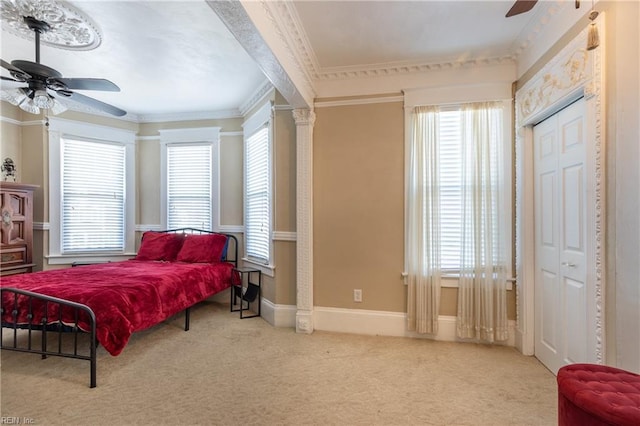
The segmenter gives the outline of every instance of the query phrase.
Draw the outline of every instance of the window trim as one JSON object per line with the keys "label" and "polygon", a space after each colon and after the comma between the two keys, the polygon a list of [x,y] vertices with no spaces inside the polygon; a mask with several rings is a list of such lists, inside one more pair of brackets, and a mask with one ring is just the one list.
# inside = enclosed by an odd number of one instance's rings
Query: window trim
{"label": "window trim", "polygon": [[[136,196],[136,147],[134,131],[52,117],[49,121],[48,131],[49,141],[49,253],[46,257],[49,264],[70,264],[74,262],[95,262],[123,260],[135,255],[135,218]],[[62,182],[61,155],[61,142],[63,138],[122,144],[125,148],[125,189],[124,252],[92,252],[68,254],[62,254],[61,245],[62,219],[61,186]]]}
{"label": "window trim", "polygon": [[215,232],[220,232],[220,161],[220,127],[199,127],[197,128],[173,129],[159,129],[160,137],[161,153],[160,170],[161,177],[160,198],[161,225],[162,229],[167,229],[168,219],[168,212],[167,208],[168,204],[167,195],[168,186],[167,155],[167,146],[172,145],[187,144],[191,145],[196,144],[207,144],[211,145],[211,165],[212,163],[211,172],[211,197],[213,201],[211,208],[211,230]]}
{"label": "window trim", "polygon": [[269,233],[269,258],[266,264],[255,259],[249,257],[247,253],[246,244],[244,244],[243,255],[242,260],[251,264],[259,268],[264,273],[269,276],[273,276],[275,267],[274,262],[274,245],[273,241],[274,223],[274,172],[273,161],[274,155],[273,151],[274,147],[273,138],[274,133],[273,126],[273,105],[270,100],[254,112],[254,114],[247,118],[242,125],[243,129],[243,223],[245,237],[246,239],[246,215],[247,209],[246,178],[247,168],[246,159],[247,139],[266,125],[268,129],[268,171],[270,179]]}

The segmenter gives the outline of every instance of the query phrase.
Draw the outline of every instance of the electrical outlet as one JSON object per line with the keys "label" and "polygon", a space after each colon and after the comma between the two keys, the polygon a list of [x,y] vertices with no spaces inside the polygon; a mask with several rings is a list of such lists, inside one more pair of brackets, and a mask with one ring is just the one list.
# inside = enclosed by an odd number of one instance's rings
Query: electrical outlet
{"label": "electrical outlet", "polygon": [[353,296],[354,302],[362,302],[362,290],[360,289],[354,289],[353,292]]}

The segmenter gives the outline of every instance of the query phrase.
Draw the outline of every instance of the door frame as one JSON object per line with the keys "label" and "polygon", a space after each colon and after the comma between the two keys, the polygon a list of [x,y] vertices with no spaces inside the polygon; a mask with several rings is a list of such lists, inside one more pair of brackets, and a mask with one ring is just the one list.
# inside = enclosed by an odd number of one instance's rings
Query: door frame
{"label": "door frame", "polygon": [[534,355],[534,316],[535,240],[533,146],[533,126],[582,96],[585,100],[587,143],[586,157],[587,254],[590,267],[587,271],[587,305],[589,334],[588,347],[594,348],[595,354],[589,354],[596,363],[603,364],[605,360],[605,234],[605,92],[603,71],[605,54],[604,32],[604,12],[596,20],[600,35],[600,47],[587,52],[587,27],[572,40],[523,86],[517,90],[515,97],[515,183],[516,237],[515,246],[516,280],[516,308],[517,320],[515,338],[516,347],[525,355]]}

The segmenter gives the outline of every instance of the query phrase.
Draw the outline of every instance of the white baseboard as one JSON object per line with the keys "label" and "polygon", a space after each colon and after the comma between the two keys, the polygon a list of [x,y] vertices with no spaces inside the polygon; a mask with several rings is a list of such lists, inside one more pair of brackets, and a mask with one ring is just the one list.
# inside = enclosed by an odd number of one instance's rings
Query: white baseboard
{"label": "white baseboard", "polygon": [[297,307],[294,305],[277,305],[268,300],[263,298],[261,302],[261,317],[270,324],[276,327],[288,327],[295,328],[296,324],[296,317]]}
{"label": "white baseboard", "polygon": [[[456,316],[439,316],[439,330],[436,336],[420,334],[406,330],[406,314],[400,312],[378,311],[326,307],[316,307],[313,312],[314,330],[357,334],[420,338],[427,338],[440,341],[462,342],[467,341],[456,337]],[[296,311],[296,305],[276,305],[263,298],[262,305],[262,317],[271,324],[278,327],[295,327]],[[515,346],[515,337],[516,325],[515,321],[509,320],[509,339],[502,344],[509,346]]]}

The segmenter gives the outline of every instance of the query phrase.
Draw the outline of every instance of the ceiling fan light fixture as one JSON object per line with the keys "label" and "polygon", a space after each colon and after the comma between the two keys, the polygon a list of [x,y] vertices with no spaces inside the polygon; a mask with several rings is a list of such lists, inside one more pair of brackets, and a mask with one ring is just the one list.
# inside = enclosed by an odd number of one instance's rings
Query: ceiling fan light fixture
{"label": "ceiling fan light fixture", "polygon": [[33,102],[36,107],[43,109],[50,109],[53,105],[54,101],[50,95],[44,90],[40,89],[35,91],[33,98]]}
{"label": "ceiling fan light fixture", "polygon": [[14,89],[2,90],[0,93],[0,99],[9,103],[15,106],[17,106],[28,97],[22,89],[18,88],[19,89]]}
{"label": "ceiling fan light fixture", "polygon": [[40,112],[40,108],[36,105],[35,104],[33,99],[27,97],[26,99],[22,101],[19,105],[19,108],[29,113],[34,114],[39,114]]}

